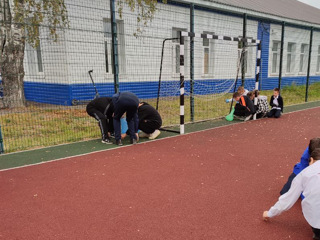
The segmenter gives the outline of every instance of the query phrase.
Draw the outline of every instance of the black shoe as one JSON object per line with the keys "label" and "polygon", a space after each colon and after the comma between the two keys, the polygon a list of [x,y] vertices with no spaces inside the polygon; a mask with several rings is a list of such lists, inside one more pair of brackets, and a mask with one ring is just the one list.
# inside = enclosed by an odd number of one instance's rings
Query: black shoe
{"label": "black shoe", "polygon": [[110,137],[113,138],[115,138],[115,136],[114,132],[112,133],[110,133]]}
{"label": "black shoe", "polygon": [[130,142],[132,144],[137,144],[137,140],[135,139],[131,139]]}
{"label": "black shoe", "polygon": [[121,140],[116,140],[116,145],[120,146],[124,145],[123,144]]}
{"label": "black shoe", "polygon": [[111,144],[113,143],[109,140],[111,139],[105,138],[104,140],[103,138],[101,142],[107,144]]}

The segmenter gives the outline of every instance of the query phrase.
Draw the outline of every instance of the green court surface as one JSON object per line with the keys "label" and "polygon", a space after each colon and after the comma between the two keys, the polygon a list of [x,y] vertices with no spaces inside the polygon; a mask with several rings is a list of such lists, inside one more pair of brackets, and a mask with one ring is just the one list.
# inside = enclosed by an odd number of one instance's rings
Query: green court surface
{"label": "green court surface", "polygon": [[[101,143],[100,139],[94,139],[96,140],[85,141],[61,145],[26,151],[0,155],[0,170],[5,169],[19,167],[27,165],[36,164],[53,160],[70,157],[77,155],[88,154],[86,153],[101,151],[119,147],[113,144],[109,145]],[[187,124],[185,127],[186,133],[194,132],[223,126],[227,125],[240,123],[240,121],[235,120],[231,122],[226,121],[223,117],[223,119],[219,119],[207,121],[196,123]],[[316,101],[297,105],[288,106],[284,108],[285,114],[292,112],[303,110],[311,108],[320,107],[320,101]],[[166,131],[162,131],[158,139],[175,136],[179,134]],[[129,146],[129,140],[127,139],[123,142],[125,146]],[[140,142],[152,141],[156,140],[140,139]],[[178,130],[178,127],[173,130]]]}

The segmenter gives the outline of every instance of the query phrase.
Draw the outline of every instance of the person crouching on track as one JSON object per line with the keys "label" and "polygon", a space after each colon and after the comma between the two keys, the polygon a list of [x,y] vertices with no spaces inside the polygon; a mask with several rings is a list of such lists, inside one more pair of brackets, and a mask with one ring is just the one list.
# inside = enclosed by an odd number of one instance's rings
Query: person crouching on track
{"label": "person crouching on track", "polygon": [[316,148],[310,155],[309,163],[309,167],[305,168],[302,172],[297,175],[292,182],[292,186],[290,188],[288,192],[279,197],[278,202],[268,211],[263,211],[263,218],[266,222],[270,218],[279,215],[284,211],[289,210],[299,198],[302,192],[305,198],[301,201],[302,211],[305,218],[308,223],[311,227],[314,234],[313,239],[320,240],[320,185],[320,148]]}
{"label": "person crouching on track", "polygon": [[233,95],[233,99],[237,102],[235,106],[234,116],[240,118],[238,119],[243,120],[245,121],[250,120],[254,113],[255,113],[253,101],[247,96],[240,95],[240,93],[236,92]]}
{"label": "person crouching on track", "polygon": [[160,132],[159,128],[160,128],[162,124],[162,120],[160,115],[156,109],[147,103],[142,101],[139,105],[138,111],[139,125],[140,132],[139,133],[139,137],[148,137],[149,139],[153,139],[157,138],[160,134]]}
{"label": "person crouching on track", "polygon": [[[157,138],[160,134],[161,133],[159,129],[160,128],[162,124],[162,120],[160,115],[156,109],[147,103],[145,102],[141,102],[139,103],[138,112],[138,118],[134,120],[136,124],[136,131],[137,133],[139,128],[140,130],[138,136],[142,138],[148,138],[152,140],[153,139]],[[128,130],[126,133],[122,135],[122,139],[129,135],[129,134]]]}
{"label": "person crouching on track", "polygon": [[114,132],[113,124],[113,120],[112,115],[114,110],[113,106],[112,99],[111,97],[101,97],[93,100],[87,104],[86,109],[87,113],[92,117],[94,117],[98,122],[102,137],[102,143],[111,144],[113,143],[110,141],[109,134]]}
{"label": "person crouching on track", "polygon": [[137,142],[137,138],[135,124],[135,120],[137,117],[137,111],[139,103],[139,100],[136,95],[130,92],[119,92],[121,93],[114,94],[112,98],[114,109],[113,121],[115,133],[115,137],[116,143],[118,146],[123,145],[121,139],[121,125],[120,120],[124,113],[126,113],[126,120],[128,125],[128,129],[131,141],[131,144],[136,144]]}

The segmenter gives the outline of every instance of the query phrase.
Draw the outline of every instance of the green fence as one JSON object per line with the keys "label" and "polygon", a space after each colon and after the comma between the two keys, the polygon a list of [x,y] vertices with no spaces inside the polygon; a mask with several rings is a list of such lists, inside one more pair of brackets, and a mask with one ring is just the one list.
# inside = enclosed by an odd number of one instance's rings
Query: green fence
{"label": "green fence", "polygon": [[[217,9],[216,4],[205,1],[199,6],[186,1],[176,2],[170,1],[166,4],[158,3],[156,12],[152,21],[147,26],[137,23],[137,14],[125,6],[121,18],[117,11],[117,1],[113,13],[111,2],[102,0],[86,1],[64,0],[67,12],[60,12],[58,17],[67,14],[68,18],[68,25],[58,25],[54,32],[59,36],[56,42],[51,39],[52,28],[48,12],[43,11],[44,23],[34,22],[31,17],[32,10],[28,21],[18,23],[11,16],[9,1],[0,1],[1,30],[0,35],[2,50],[1,56],[0,119],[3,141],[0,146],[5,153],[90,139],[101,137],[95,120],[87,115],[85,105],[96,96],[96,89],[100,96],[112,96],[116,89],[134,92],[140,99],[158,107],[164,126],[178,125],[180,108],[179,104],[180,54],[179,32],[184,31],[233,37],[259,39],[262,43],[262,55],[259,88],[263,95],[271,96],[273,88],[280,86],[285,106],[311,101],[320,100],[320,34],[318,25],[295,20],[269,16],[259,13],[245,13],[240,9],[230,11],[228,6],[222,5]],[[228,114],[230,106],[224,102],[230,97],[238,78],[236,87],[242,84],[249,90],[254,90],[255,84],[257,50],[254,44],[231,43],[218,39],[195,38],[184,41],[185,99],[185,122],[191,122],[219,118]],[[28,33],[39,34],[39,45],[34,45],[23,41]],[[19,33],[17,39],[9,39],[13,32]],[[240,63],[241,52],[246,54]]]}

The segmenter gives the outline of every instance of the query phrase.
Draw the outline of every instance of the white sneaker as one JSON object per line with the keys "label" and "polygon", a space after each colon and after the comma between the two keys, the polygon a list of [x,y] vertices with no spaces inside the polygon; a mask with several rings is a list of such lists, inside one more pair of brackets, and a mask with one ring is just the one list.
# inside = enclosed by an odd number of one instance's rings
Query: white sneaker
{"label": "white sneaker", "polygon": [[247,116],[244,120],[245,121],[247,121],[251,119],[252,115]]}
{"label": "white sneaker", "polygon": [[156,138],[161,134],[159,133],[161,133],[158,129],[156,130],[152,133],[150,134],[149,139],[152,140]]}
{"label": "white sneaker", "polygon": [[139,137],[143,138],[146,137],[144,138],[149,137],[150,137],[150,134],[148,134],[140,130],[138,134]]}

